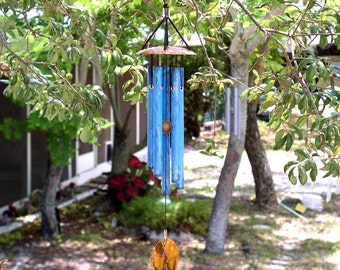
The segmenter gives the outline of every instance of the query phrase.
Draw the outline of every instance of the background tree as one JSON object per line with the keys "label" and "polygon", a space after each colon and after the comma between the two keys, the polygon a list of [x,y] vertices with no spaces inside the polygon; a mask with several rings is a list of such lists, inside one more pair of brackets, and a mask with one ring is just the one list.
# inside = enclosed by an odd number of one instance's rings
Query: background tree
{"label": "background tree", "polygon": [[[320,45],[326,46],[325,36],[332,36],[336,31],[336,26],[339,22],[335,19],[325,22],[325,18],[336,18],[337,11],[328,6],[318,6],[315,1],[305,1],[303,8],[287,1],[287,5],[268,2],[262,5],[248,3],[247,7],[238,1],[233,1],[238,7],[252,22],[252,26],[244,28],[248,24],[243,20],[243,29],[239,31],[240,21],[234,19],[235,23],[238,22],[228,51],[234,71],[233,76],[246,85],[249,71],[251,70],[242,59],[249,59],[252,52],[259,53],[258,60],[266,67],[266,71],[261,73],[261,77],[256,79],[256,87],[246,91],[250,96],[250,101],[256,100],[260,94],[265,94],[266,99],[262,106],[261,111],[273,105],[277,105],[272,114],[270,123],[279,133],[276,137],[276,149],[285,146],[287,151],[291,148],[296,135],[301,139],[307,140],[306,148],[300,148],[294,151],[297,155],[297,161],[292,161],[285,166],[286,171],[290,169],[288,173],[292,183],[296,183],[297,177],[303,185],[307,180],[307,170],[312,180],[315,181],[317,172],[316,164],[308,150],[312,150],[314,155],[319,149],[318,157],[323,149],[320,144],[318,149],[313,142],[317,141],[310,132],[320,126],[320,121],[325,123],[332,120],[317,120],[312,125],[313,120],[309,120],[311,115],[321,115],[323,109],[319,110],[321,104],[329,104],[333,101],[329,96],[329,92],[334,84],[331,73],[332,67],[327,65],[322,59],[310,58],[313,54],[306,36],[315,33],[314,29],[327,24],[326,31],[322,28],[320,36]],[[231,136],[228,148],[226,160],[220,177],[209,227],[206,249],[208,252],[219,253],[224,250],[226,223],[224,217],[228,216],[228,206],[230,202],[233,184],[243,146],[244,119],[240,139]],[[326,165],[322,168],[328,171],[327,175],[339,175],[339,169],[334,165],[337,154],[333,143],[338,141],[337,130],[332,134],[328,132],[328,140],[334,146],[328,145],[332,151],[327,151],[330,159],[322,161]],[[293,60],[289,57],[287,47],[283,41],[285,38],[294,43],[295,50],[303,53]],[[297,105],[301,114],[296,123],[293,118],[292,109]],[[269,43],[268,49],[262,55],[260,50],[256,49],[259,45]],[[261,20],[256,19],[256,15],[264,12],[270,15]],[[315,93],[316,85],[320,79],[324,87]],[[281,58],[275,58],[275,51],[273,47],[280,49]],[[228,4],[227,8],[232,15],[234,6]],[[339,114],[335,113],[330,119],[337,119]],[[307,127],[310,131],[304,134],[303,129]],[[294,169],[298,170],[298,176],[294,176]],[[288,29],[287,32],[281,32],[277,29]],[[293,72],[295,79],[288,80]],[[305,74],[299,73],[303,69],[307,69]],[[282,65],[282,55],[285,60],[285,65]],[[320,66],[314,66],[314,59]],[[333,105],[336,112],[339,105]],[[332,125],[333,131],[339,128]],[[338,39],[336,33],[333,38]],[[325,126],[321,129],[325,133]],[[239,18],[244,18],[241,14]],[[323,71],[318,74],[318,70]],[[297,96],[299,101],[295,100]]]}
{"label": "background tree", "polygon": [[[85,36],[91,18],[88,13],[82,13],[80,9],[69,6],[65,3],[55,6],[48,2],[44,3],[32,1],[29,3],[1,3],[2,17],[1,39],[2,47],[2,65],[7,69],[2,69],[4,81],[9,85],[3,93],[14,101],[31,106],[32,110],[26,124],[26,132],[38,129],[47,132],[48,165],[47,174],[43,192],[43,198],[41,207],[42,217],[43,235],[49,237],[53,236],[59,233],[55,204],[56,193],[64,165],[68,163],[73,154],[72,141],[79,135],[83,141],[87,142],[99,133],[101,129],[108,126],[107,121],[100,117],[102,103],[106,98],[100,87],[78,83],[73,80],[73,73],[75,65],[84,57],[90,57],[91,53],[87,46],[90,39]],[[1,128],[6,132],[11,129],[11,124],[16,124],[16,121],[5,121]]]}
{"label": "background tree", "polygon": [[[71,3],[47,1],[25,1],[21,3],[1,3],[2,16],[1,41],[3,52],[1,59],[4,81],[9,84],[4,94],[14,100],[32,107],[31,114],[39,117],[30,118],[37,122],[34,128],[46,130],[50,139],[48,147],[50,155],[49,164],[43,203],[43,219],[44,235],[52,236],[58,233],[55,212],[55,197],[50,195],[56,193],[63,165],[68,163],[68,158],[61,160],[55,158],[53,151],[63,152],[57,143],[64,139],[69,141],[65,145],[66,149],[77,135],[84,142],[90,141],[98,135],[102,129],[108,127],[108,123],[100,115],[102,104],[106,99],[104,92],[108,94],[114,113],[115,130],[112,169],[112,174],[120,174],[126,170],[130,156],[143,146],[145,142],[137,146],[127,144],[129,119],[134,107],[131,107],[126,118],[123,120],[119,108],[121,90],[129,87],[129,92],[124,98],[135,104],[143,94],[140,90],[143,84],[142,65],[130,56],[133,47],[140,49],[142,41],[136,43],[133,37],[139,31],[132,23],[138,15],[134,6],[142,6],[143,1],[100,1],[93,2],[78,0]],[[121,87],[117,84],[118,77],[125,75],[131,78]],[[88,84],[89,70],[93,70],[92,84]],[[75,133],[71,123],[78,123]],[[66,132],[65,126],[69,125],[70,133]],[[68,155],[72,158],[72,151],[65,151]],[[52,124],[46,125],[46,119]]]}

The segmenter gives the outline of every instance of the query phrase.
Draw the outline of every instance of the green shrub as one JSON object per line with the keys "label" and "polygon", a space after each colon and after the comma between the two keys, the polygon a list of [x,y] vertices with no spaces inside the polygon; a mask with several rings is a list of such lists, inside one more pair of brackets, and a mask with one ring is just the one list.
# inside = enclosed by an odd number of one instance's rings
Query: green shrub
{"label": "green shrub", "polygon": [[0,240],[0,247],[6,246],[7,247],[15,245],[18,242],[22,239],[22,235],[20,231],[13,231],[15,232],[8,233],[1,235]]}
{"label": "green shrub", "polygon": [[[188,201],[183,198],[179,199],[173,199],[170,203],[168,202],[166,211],[167,213],[167,227],[173,231],[189,231],[192,233],[200,234],[204,235],[206,232],[212,206],[212,201],[209,199],[203,199],[192,201]],[[118,214],[117,218],[119,223],[123,226],[128,228],[135,227],[146,226],[152,229],[164,229],[164,214],[165,206],[163,202],[165,200],[156,197],[146,196],[144,197],[137,197],[128,203],[123,204],[122,210]]]}

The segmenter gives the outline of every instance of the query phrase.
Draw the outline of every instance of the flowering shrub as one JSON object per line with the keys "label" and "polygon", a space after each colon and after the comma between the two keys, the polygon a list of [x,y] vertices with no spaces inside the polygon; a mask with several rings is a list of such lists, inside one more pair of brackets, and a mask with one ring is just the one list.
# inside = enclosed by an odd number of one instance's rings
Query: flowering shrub
{"label": "flowering shrub", "polygon": [[116,206],[120,207],[122,203],[130,201],[133,197],[138,196],[142,197],[146,195],[150,190],[153,186],[159,187],[160,183],[159,179],[154,176],[152,170],[148,169],[146,163],[141,161],[133,155],[129,161],[128,167],[128,171],[121,175],[113,176],[108,179],[109,195],[113,204]]}
{"label": "flowering shrub", "polygon": [[73,182],[72,182],[68,184],[70,185],[64,187],[64,189],[60,189],[58,190],[56,195],[56,199],[59,200],[66,198],[72,198],[74,196],[75,192],[76,184]]}

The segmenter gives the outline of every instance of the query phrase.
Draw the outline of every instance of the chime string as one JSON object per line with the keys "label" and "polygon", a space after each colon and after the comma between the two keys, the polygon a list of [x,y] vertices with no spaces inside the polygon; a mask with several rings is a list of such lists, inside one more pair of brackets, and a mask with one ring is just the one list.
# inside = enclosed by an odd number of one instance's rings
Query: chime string
{"label": "chime string", "polygon": [[[173,91],[172,75],[172,69],[170,66],[169,71],[169,79],[170,83],[169,87],[170,91],[170,96],[171,94],[172,89]],[[170,103],[170,111],[171,109],[171,101]]]}
{"label": "chime string", "polygon": [[150,87],[154,88],[153,87],[153,55],[150,55],[150,68],[149,72],[151,73],[150,76],[150,84],[149,82]]}
{"label": "chime string", "polygon": [[166,232],[167,228],[167,196],[168,195],[164,194],[164,229]]}

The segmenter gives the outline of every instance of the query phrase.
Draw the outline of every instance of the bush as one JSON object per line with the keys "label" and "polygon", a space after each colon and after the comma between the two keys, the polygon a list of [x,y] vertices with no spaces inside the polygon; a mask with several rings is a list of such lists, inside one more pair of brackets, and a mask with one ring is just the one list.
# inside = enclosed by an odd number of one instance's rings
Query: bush
{"label": "bush", "polygon": [[119,209],[121,208],[121,204],[131,201],[132,198],[145,196],[154,186],[159,188],[160,184],[159,179],[154,176],[151,170],[147,168],[147,164],[144,162],[140,162],[138,158],[134,156],[132,156],[129,162],[128,169],[123,175],[119,175],[113,176],[108,179],[109,196],[114,206],[115,206]]}
{"label": "bush", "polygon": [[[184,198],[176,199],[171,195],[171,202],[167,206],[167,225],[170,230],[175,231],[189,231],[198,234],[205,235],[208,225],[210,214],[212,207],[212,201],[209,199],[203,199],[192,201],[188,201]],[[128,228],[146,226],[152,229],[164,229],[164,199],[156,196],[146,196],[144,197],[137,197],[133,199],[128,203],[124,203],[121,210],[118,214],[117,218],[120,225]]]}

